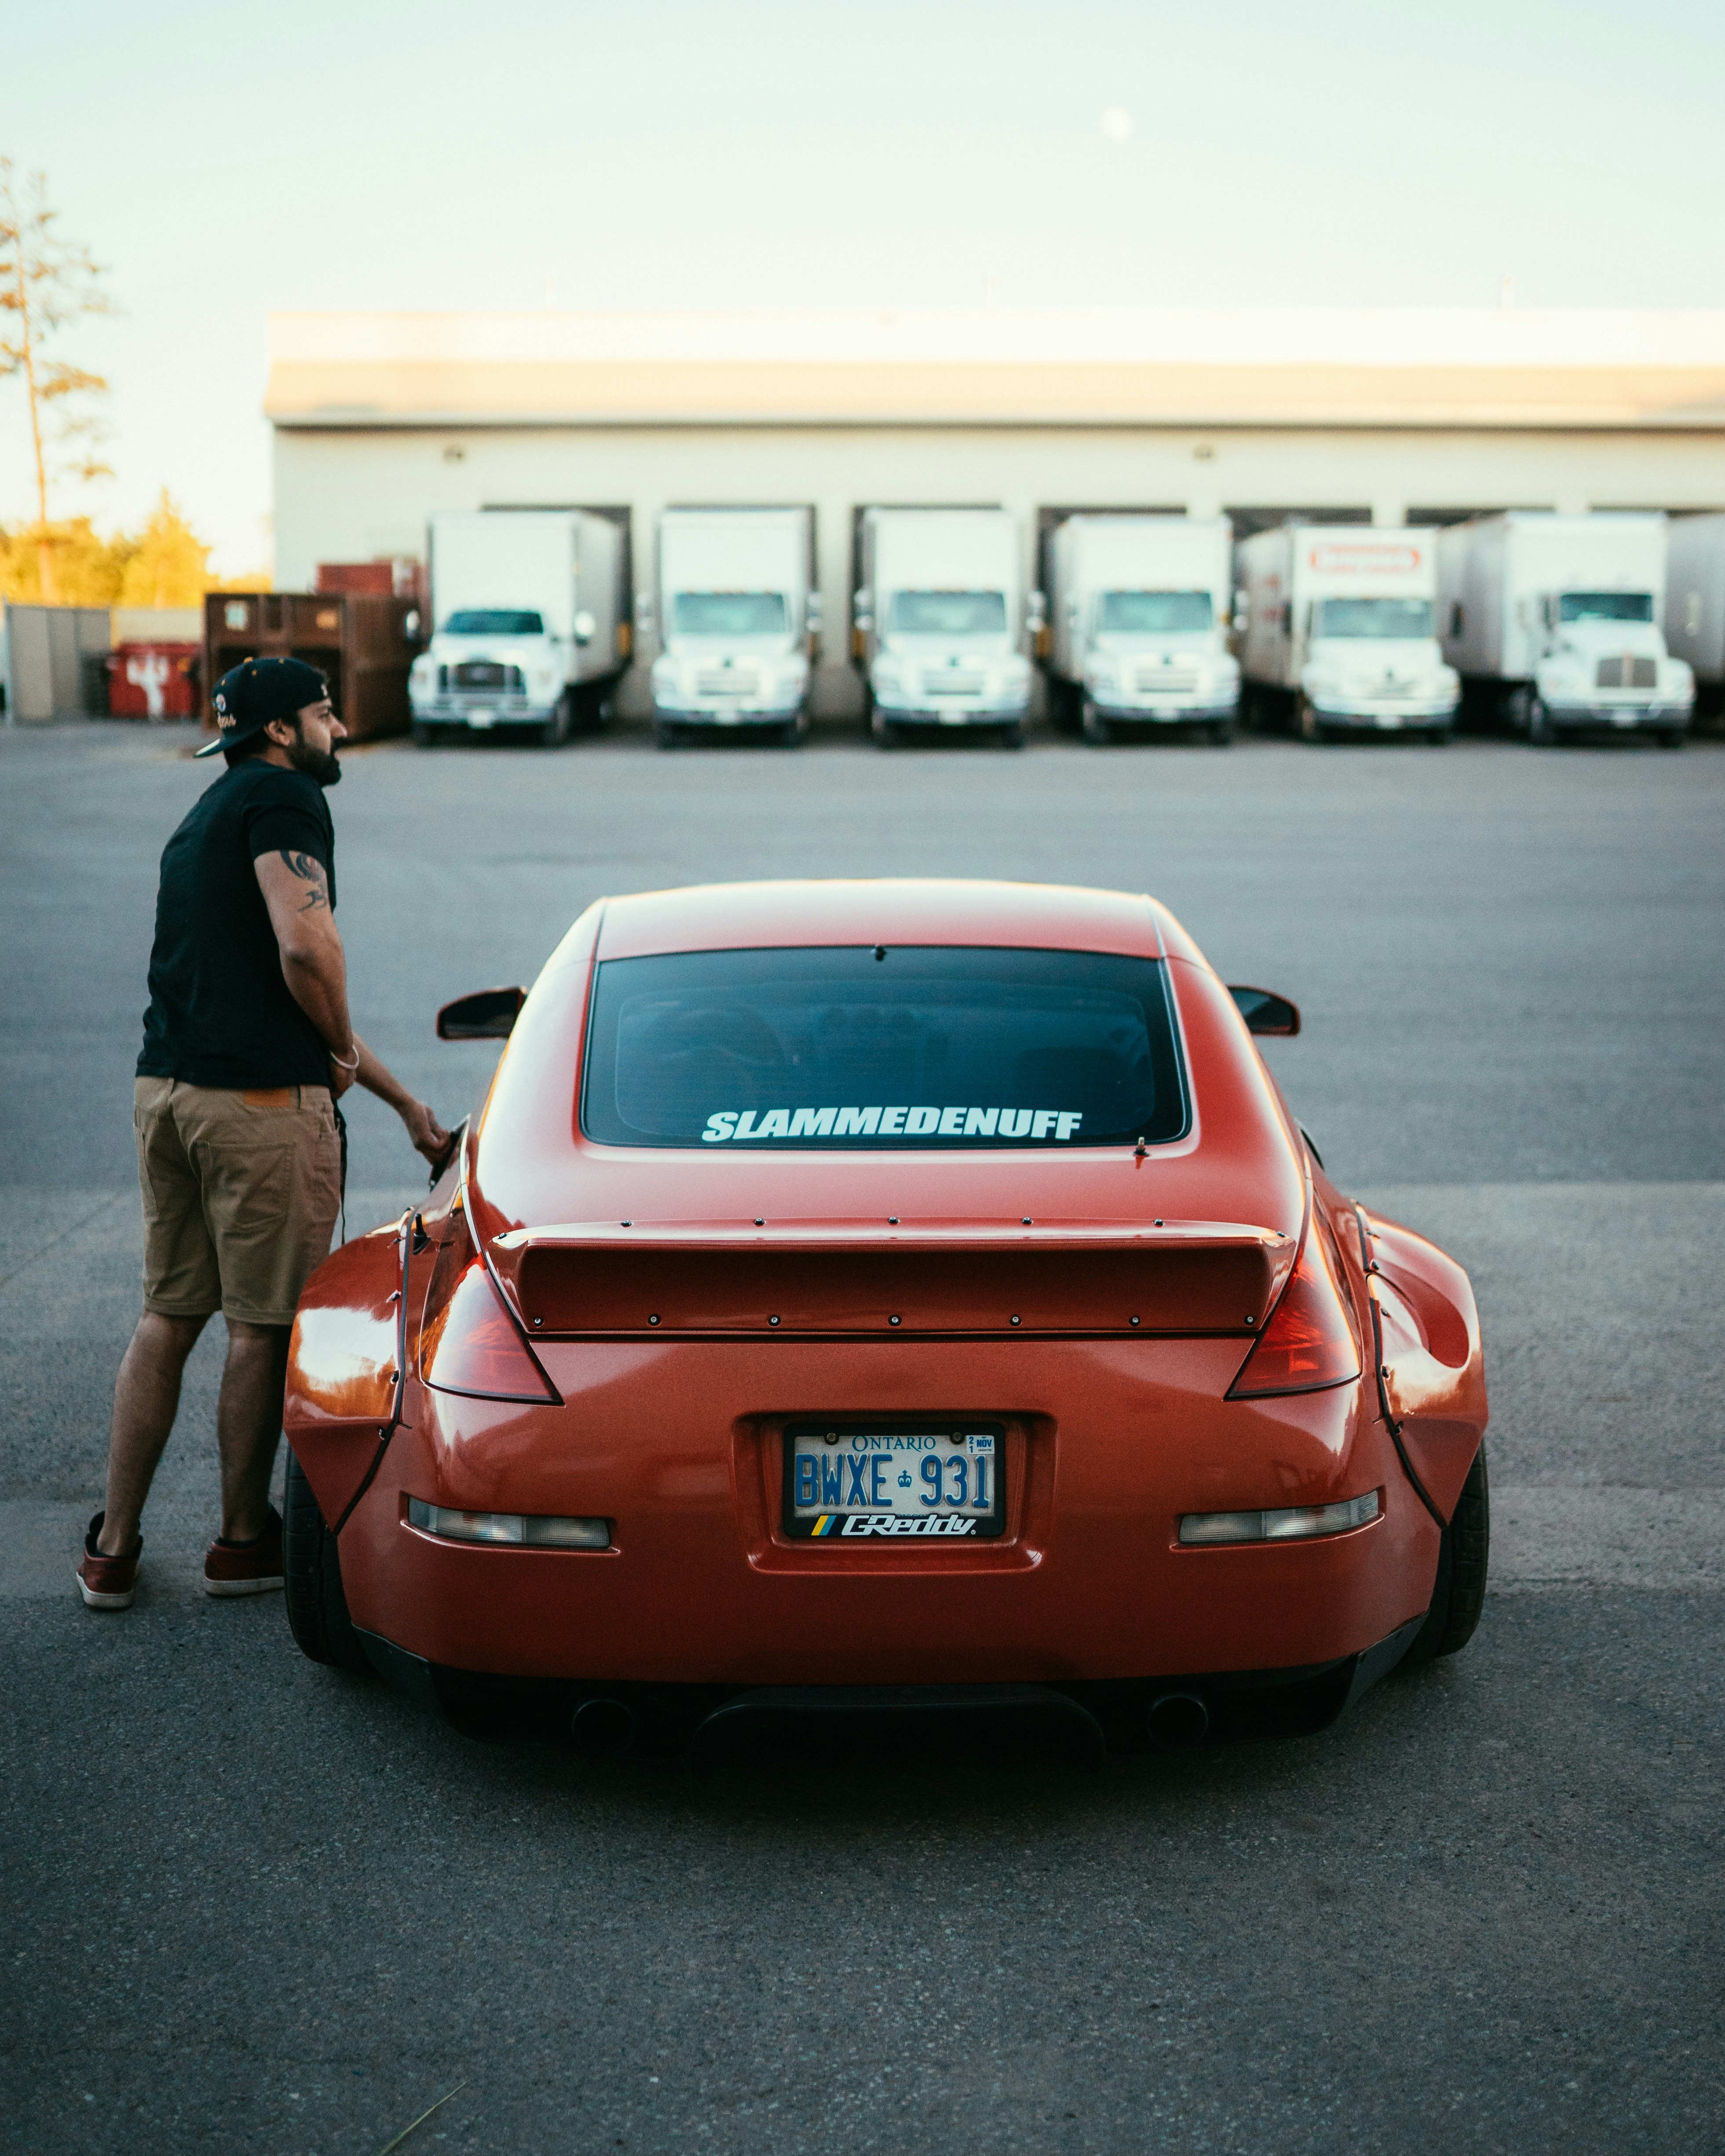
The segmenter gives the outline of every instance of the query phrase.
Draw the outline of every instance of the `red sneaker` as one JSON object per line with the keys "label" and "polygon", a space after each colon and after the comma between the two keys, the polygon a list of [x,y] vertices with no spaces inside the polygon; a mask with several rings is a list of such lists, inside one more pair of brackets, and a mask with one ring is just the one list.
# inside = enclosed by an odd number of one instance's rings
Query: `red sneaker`
{"label": "red sneaker", "polygon": [[98,1512],[90,1520],[85,1540],[83,1558],[74,1571],[82,1599],[86,1607],[101,1610],[122,1610],[131,1606],[142,1544],[141,1535],[130,1554],[110,1556],[99,1552],[95,1543],[105,1518],[105,1512]]}
{"label": "red sneaker", "polygon": [[230,1542],[218,1536],[209,1546],[206,1554],[203,1579],[204,1592],[212,1596],[245,1596],[282,1589],[285,1584],[281,1518],[272,1506],[265,1528],[259,1536],[245,1542]]}

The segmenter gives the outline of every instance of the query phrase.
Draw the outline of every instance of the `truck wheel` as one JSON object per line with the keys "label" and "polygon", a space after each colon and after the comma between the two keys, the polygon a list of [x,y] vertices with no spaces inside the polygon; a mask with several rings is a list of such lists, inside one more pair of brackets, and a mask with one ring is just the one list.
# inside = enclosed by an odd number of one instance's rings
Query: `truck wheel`
{"label": "truck wheel", "polygon": [[1680,729],[1663,729],[1657,735],[1658,744],[1661,748],[1668,751],[1677,751],[1683,748],[1685,742],[1685,733]]}
{"label": "truck wheel", "polygon": [[415,721],[412,728],[412,737],[416,747],[428,748],[435,747],[443,737],[444,730],[427,721]]}
{"label": "truck wheel", "polygon": [[567,689],[559,699],[551,719],[543,723],[540,736],[542,745],[548,748],[561,746],[568,740],[574,726],[574,691]]}
{"label": "truck wheel", "polygon": [[1296,730],[1299,738],[1308,743],[1319,743],[1326,738],[1324,730],[1308,700],[1302,696],[1297,701],[1296,714]]}
{"label": "truck wheel", "polygon": [[1436,748],[1446,747],[1451,740],[1452,730],[1447,726],[1429,729],[1425,737],[1429,746]]}
{"label": "truck wheel", "polygon": [[1024,744],[1024,726],[1019,722],[999,728],[997,737],[999,745],[1003,750],[1014,751],[1021,750]]}
{"label": "truck wheel", "polygon": [[668,721],[655,719],[654,733],[656,747],[661,750],[673,750],[681,746],[683,738],[682,731]]}
{"label": "truck wheel", "polygon": [[286,1463],[283,1527],[285,1600],[290,1634],[302,1653],[313,1661],[355,1672],[369,1673],[372,1667],[350,1616],[341,1579],[336,1539],[326,1525],[309,1482],[291,1450]]}
{"label": "truck wheel", "polygon": [[1404,1666],[1411,1668],[1461,1650],[1470,1641],[1481,1615],[1488,1570],[1490,1532],[1489,1487],[1485,1446],[1481,1443],[1448,1527],[1443,1531],[1436,1577],[1427,1619],[1404,1658]]}
{"label": "truck wheel", "polygon": [[1542,700],[1537,695],[1530,697],[1527,708],[1527,737],[1529,745],[1544,747],[1554,746],[1558,739],[1558,732],[1551,722],[1548,712]]}
{"label": "truck wheel", "polygon": [[1093,704],[1086,698],[1081,706],[1081,731],[1083,739],[1093,745],[1107,745],[1113,740],[1113,732],[1110,724],[1098,715]]}
{"label": "truck wheel", "polygon": [[1209,739],[1213,745],[1220,747],[1232,747],[1235,738],[1235,726],[1232,721],[1213,721],[1209,728]]}

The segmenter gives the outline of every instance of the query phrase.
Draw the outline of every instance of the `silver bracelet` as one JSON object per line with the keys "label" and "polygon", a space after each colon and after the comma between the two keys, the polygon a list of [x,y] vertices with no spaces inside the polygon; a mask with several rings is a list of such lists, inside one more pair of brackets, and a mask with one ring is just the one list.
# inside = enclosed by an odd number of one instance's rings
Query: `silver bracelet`
{"label": "silver bracelet", "polygon": [[357,1071],[361,1060],[360,1051],[357,1045],[352,1062],[336,1055],[333,1051],[330,1051],[330,1060],[340,1068]]}

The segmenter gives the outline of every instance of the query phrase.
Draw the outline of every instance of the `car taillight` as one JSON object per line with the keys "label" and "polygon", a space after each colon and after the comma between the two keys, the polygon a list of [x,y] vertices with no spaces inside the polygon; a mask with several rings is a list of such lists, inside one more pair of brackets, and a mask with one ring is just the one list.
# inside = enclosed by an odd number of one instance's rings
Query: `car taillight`
{"label": "car taillight", "polygon": [[1308,1231],[1297,1262],[1265,1328],[1228,1391],[1230,1399],[1291,1394],[1322,1389],[1358,1378],[1361,1370],[1357,1345],[1325,1238],[1314,1223]]}
{"label": "car taillight", "polygon": [[[558,1397],[508,1312],[481,1257],[470,1255],[445,1299],[439,1300],[444,1261],[441,1258],[434,1276],[421,1338],[421,1368],[428,1384],[437,1390],[480,1398],[514,1399],[536,1403],[555,1402]],[[471,1251],[464,1237],[461,1254]]]}

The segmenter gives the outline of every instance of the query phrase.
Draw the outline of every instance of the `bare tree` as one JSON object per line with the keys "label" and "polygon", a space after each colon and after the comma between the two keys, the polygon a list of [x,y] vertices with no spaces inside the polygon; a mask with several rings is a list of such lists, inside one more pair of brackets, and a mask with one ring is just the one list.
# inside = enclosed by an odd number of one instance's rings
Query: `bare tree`
{"label": "bare tree", "polygon": [[91,403],[110,388],[105,379],[49,354],[45,348],[65,327],[83,316],[115,311],[101,281],[105,273],[85,245],[61,237],[41,173],[21,179],[9,157],[0,159],[0,379],[18,374],[24,382],[36,479],[38,565],[42,598],[51,604],[55,598],[53,550],[48,516],[49,480],[68,475],[88,480],[110,473],[95,453],[105,429]]}

